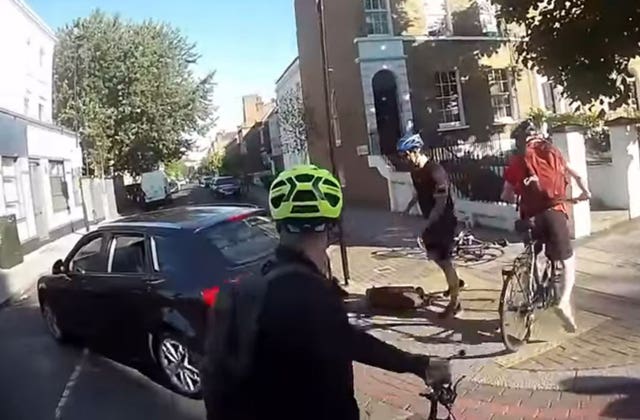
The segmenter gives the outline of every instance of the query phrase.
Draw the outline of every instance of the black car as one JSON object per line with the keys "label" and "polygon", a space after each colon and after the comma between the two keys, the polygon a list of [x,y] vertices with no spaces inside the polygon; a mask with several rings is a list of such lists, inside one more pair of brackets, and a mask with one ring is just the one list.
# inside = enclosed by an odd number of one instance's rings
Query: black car
{"label": "black car", "polygon": [[171,388],[182,394],[196,398],[200,397],[199,361],[203,351],[203,339],[207,309],[214,304],[220,284],[257,273],[265,260],[271,256],[277,243],[277,230],[262,208],[236,205],[174,208],[129,217],[104,225],[82,237],[65,259],[56,261],[51,274],[38,280],[38,296],[41,310],[48,329],[56,340],[64,341],[71,336],[114,343],[129,356],[153,362]]}
{"label": "black car", "polygon": [[216,196],[221,198],[226,197],[239,197],[241,190],[241,186],[240,181],[236,178],[229,176],[215,177],[213,181],[211,187]]}

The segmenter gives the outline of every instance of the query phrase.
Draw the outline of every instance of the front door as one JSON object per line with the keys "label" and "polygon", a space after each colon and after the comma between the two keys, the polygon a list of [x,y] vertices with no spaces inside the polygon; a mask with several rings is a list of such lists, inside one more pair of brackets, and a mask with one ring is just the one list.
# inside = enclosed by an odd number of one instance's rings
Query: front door
{"label": "front door", "polygon": [[37,237],[41,240],[47,239],[49,237],[49,233],[47,217],[45,210],[44,189],[44,183],[43,174],[40,166],[40,162],[36,160],[29,160],[30,185],[35,223]]}

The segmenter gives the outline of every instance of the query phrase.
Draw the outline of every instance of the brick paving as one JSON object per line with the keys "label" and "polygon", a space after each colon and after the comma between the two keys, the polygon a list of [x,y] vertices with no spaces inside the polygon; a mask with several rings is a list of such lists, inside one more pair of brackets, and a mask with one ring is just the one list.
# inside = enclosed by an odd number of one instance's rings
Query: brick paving
{"label": "brick paving", "polygon": [[[470,287],[461,294],[465,311],[462,319],[438,323],[431,308],[409,315],[371,315],[355,321],[374,335],[409,351],[441,355],[450,354],[462,346],[472,358],[455,362],[459,372],[472,378],[463,382],[454,413],[458,419],[553,419],[640,418],[640,377],[637,369],[621,370],[621,377],[613,376],[611,368],[637,366],[640,361],[640,316],[636,304],[609,302],[597,308],[589,302],[580,300],[578,315],[581,331],[574,337],[559,332],[558,322],[552,317],[539,321],[544,331],[539,344],[528,345],[516,355],[504,355],[497,329],[497,301],[501,284],[500,267],[510,261],[517,249],[509,248],[503,258],[483,266],[460,270],[461,277],[469,280]],[[418,223],[414,218],[405,223],[396,215],[379,216],[370,211],[360,214],[354,211],[346,221],[351,277],[350,291],[360,295],[371,285],[398,284],[421,285],[428,291],[442,290],[445,286],[444,278],[435,266],[411,251]],[[356,363],[355,370],[356,386],[363,400],[377,402],[389,418],[410,418],[410,413],[425,416],[429,404],[418,395],[422,389],[420,380],[409,375],[398,375]],[[330,250],[334,271],[340,274],[339,254],[336,248]],[[634,316],[629,316],[629,309],[620,313],[620,306],[629,306]],[[584,393],[562,391],[557,389],[578,390],[582,385]],[[362,418],[376,418],[370,409]],[[629,377],[639,380],[630,386]],[[490,385],[478,383],[474,380],[480,380]],[[483,376],[485,369],[492,373]]]}

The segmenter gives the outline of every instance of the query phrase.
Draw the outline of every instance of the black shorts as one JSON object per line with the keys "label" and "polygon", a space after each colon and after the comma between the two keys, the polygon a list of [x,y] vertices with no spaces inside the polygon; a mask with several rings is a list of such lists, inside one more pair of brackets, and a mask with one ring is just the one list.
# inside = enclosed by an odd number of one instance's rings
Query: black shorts
{"label": "black shorts", "polygon": [[534,217],[533,237],[543,243],[545,247],[545,254],[551,261],[563,261],[568,259],[573,256],[573,250],[570,235],[567,215],[559,210],[549,209]]}
{"label": "black shorts", "polygon": [[452,259],[452,255],[454,248],[454,241],[456,233],[456,223],[448,224],[437,225],[431,228],[426,228],[421,235],[425,248],[429,256],[439,261],[443,261]]}

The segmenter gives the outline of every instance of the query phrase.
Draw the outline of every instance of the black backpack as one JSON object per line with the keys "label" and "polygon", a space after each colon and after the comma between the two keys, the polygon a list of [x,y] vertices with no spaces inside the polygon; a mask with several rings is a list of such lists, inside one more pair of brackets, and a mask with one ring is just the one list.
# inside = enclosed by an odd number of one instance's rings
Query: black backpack
{"label": "black backpack", "polygon": [[297,272],[303,275],[318,275],[302,264],[291,263],[281,264],[266,264],[265,268],[266,274],[253,276],[234,282],[225,284],[218,294],[215,305],[210,311],[206,329],[205,354],[201,368],[203,392],[208,414],[213,419],[221,405],[227,406],[230,400],[227,396],[241,390],[253,367],[255,345],[260,326],[259,322],[269,284],[275,278]]}

